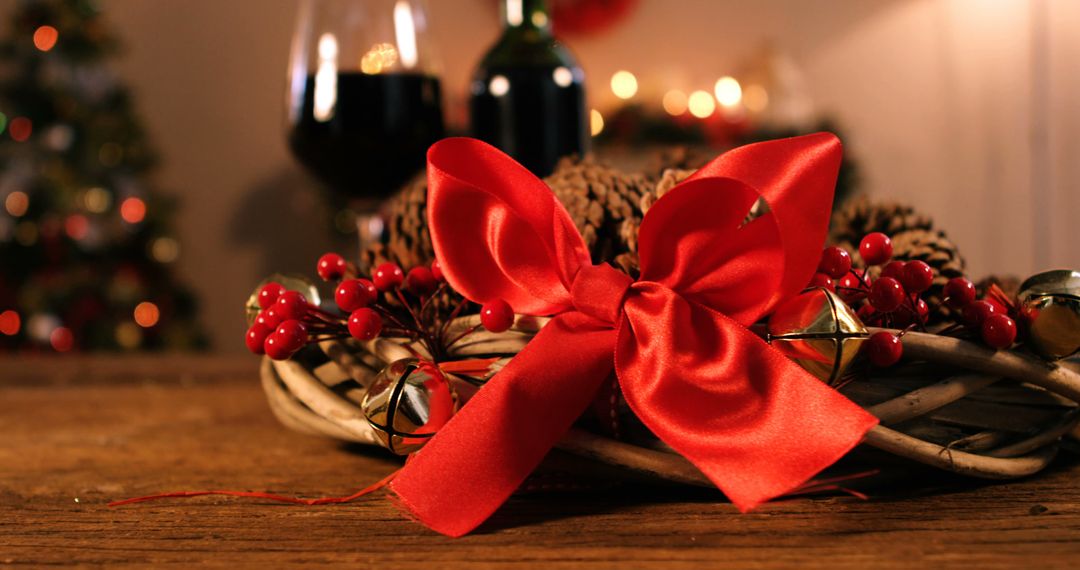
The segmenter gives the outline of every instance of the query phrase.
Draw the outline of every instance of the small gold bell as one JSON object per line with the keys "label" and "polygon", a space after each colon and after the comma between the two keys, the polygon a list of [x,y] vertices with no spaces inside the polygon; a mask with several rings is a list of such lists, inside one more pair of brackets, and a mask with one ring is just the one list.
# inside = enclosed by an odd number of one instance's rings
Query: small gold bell
{"label": "small gold bell", "polygon": [[361,403],[366,418],[379,436],[382,445],[392,452],[402,456],[420,449],[444,425],[449,421],[457,409],[458,397],[446,376],[434,363],[409,358],[396,361],[387,366],[378,374],[369,387]]}
{"label": "small gold bell", "polygon": [[305,276],[297,274],[272,274],[257,285],[245,303],[245,312],[248,325],[253,324],[256,317],[261,310],[258,300],[259,293],[263,286],[271,282],[279,283],[287,290],[297,291],[303,294],[308,302],[316,306],[322,304],[319,290],[315,284]]}
{"label": "small gold bell", "polygon": [[767,341],[810,373],[831,385],[835,384],[858,352],[861,345],[869,336],[863,324],[854,311],[833,292],[822,288],[814,288],[806,291],[782,303],[769,319]]}
{"label": "small gold bell", "polygon": [[1021,316],[1028,328],[1027,345],[1036,353],[1045,359],[1053,361],[1067,357],[1080,351],[1080,271],[1056,270],[1036,274],[1021,283],[1019,297]]}

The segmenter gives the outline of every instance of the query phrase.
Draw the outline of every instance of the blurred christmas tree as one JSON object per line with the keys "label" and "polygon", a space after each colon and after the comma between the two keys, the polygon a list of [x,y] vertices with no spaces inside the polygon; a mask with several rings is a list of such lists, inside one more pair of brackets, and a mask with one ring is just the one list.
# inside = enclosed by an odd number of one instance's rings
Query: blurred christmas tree
{"label": "blurred christmas tree", "polygon": [[92,0],[22,0],[15,6],[6,39],[0,45],[0,229],[0,348],[21,350],[184,349],[203,347],[206,340],[195,319],[196,305],[191,293],[177,283],[171,267],[181,250],[170,226],[175,204],[158,193],[148,177],[157,158],[133,109],[130,93],[106,66],[119,47]]}

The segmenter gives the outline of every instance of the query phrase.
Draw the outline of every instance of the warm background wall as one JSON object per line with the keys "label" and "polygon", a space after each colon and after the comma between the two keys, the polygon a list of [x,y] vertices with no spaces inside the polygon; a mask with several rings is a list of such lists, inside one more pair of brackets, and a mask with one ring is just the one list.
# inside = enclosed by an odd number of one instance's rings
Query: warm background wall
{"label": "warm background wall", "polygon": [[[770,40],[789,53],[802,68],[817,106],[836,115],[849,133],[848,148],[862,159],[870,192],[916,202],[938,219],[968,256],[974,276],[993,271],[1023,274],[1053,266],[1080,267],[1072,221],[1080,217],[1080,110],[1080,68],[1080,3],[1069,0],[765,0],[750,2],[709,0],[643,0],[628,21],[605,35],[572,42],[590,78],[594,104],[604,106],[610,74],[623,67],[637,74],[646,93],[663,87],[706,88]],[[166,160],[160,180],[184,199],[179,225],[184,247],[180,268],[197,286],[204,301],[204,319],[212,329],[218,349],[241,349],[241,303],[257,279],[272,268],[305,271],[325,245],[319,199],[285,150],[282,119],[285,68],[296,4],[291,0],[103,0],[130,50],[118,68],[139,96],[139,106]],[[458,109],[468,73],[498,30],[491,0],[430,0],[431,22],[443,55],[447,91]]]}

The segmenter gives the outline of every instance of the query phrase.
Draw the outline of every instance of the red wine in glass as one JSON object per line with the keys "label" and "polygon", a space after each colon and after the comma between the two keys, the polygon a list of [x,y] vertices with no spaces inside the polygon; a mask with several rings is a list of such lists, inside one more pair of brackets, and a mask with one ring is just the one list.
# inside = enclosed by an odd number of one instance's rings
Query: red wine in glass
{"label": "red wine in glass", "polygon": [[321,116],[316,101],[316,76],[308,76],[300,111],[288,134],[289,147],[300,162],[334,190],[348,197],[385,198],[424,167],[426,148],[444,136],[439,79],[432,76],[416,73],[378,74],[371,75],[356,71],[338,73],[335,78],[336,98],[332,114]]}

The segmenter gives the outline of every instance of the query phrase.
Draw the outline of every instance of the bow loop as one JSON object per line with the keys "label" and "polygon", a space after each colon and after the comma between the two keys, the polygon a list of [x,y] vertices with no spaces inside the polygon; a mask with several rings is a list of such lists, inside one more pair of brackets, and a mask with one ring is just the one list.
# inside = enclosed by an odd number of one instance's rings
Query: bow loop
{"label": "bow loop", "polygon": [[616,324],[622,311],[623,300],[633,281],[629,276],[606,264],[582,267],[572,283],[571,294],[575,309],[604,323],[612,325]]}
{"label": "bow loop", "polygon": [[447,281],[466,298],[481,303],[497,299],[506,300],[517,313],[549,315],[573,308],[569,290],[575,273],[590,262],[587,248],[569,216],[548,187],[519,164],[486,143],[469,138],[448,138],[434,144],[428,152],[429,174],[428,213],[432,244]]}

